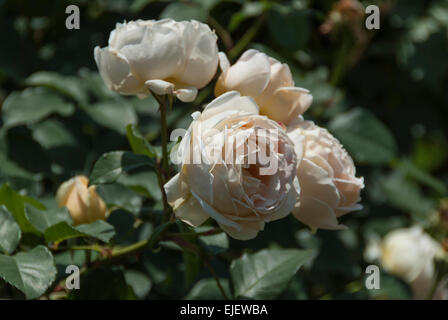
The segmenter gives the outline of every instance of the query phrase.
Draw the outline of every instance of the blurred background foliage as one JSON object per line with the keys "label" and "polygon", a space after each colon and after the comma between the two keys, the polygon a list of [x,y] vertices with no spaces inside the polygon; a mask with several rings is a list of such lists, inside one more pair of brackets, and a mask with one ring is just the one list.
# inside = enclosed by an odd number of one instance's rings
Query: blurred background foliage
{"label": "blurred background foliage", "polygon": [[[315,101],[304,117],[326,127],[342,141],[357,164],[358,174],[365,177],[366,186],[362,195],[364,209],[341,218],[348,229],[339,232],[319,231],[314,234],[292,217],[271,223],[256,239],[245,242],[229,239],[223,234],[199,238],[199,243],[209,255],[209,261],[227,291],[230,285],[229,263],[244,252],[254,252],[266,248],[312,248],[316,254],[294,277],[285,291],[269,298],[296,299],[401,299],[410,297],[409,287],[401,280],[382,271],[381,290],[366,290],[364,286],[365,271],[364,249],[370,238],[381,236],[393,229],[418,223],[426,226],[439,207],[440,200],[447,196],[448,178],[448,0],[390,0],[366,1],[344,0],[300,0],[278,1],[211,0],[171,1],[129,0],[51,1],[0,0],[0,36],[3,44],[0,53],[0,185],[8,184],[0,190],[0,202],[22,195],[36,199],[51,211],[56,207],[54,196],[59,184],[77,174],[89,175],[96,160],[105,152],[130,149],[126,134],[126,124],[135,124],[148,141],[158,143],[160,128],[156,102],[150,97],[142,100],[117,95],[106,88],[98,74],[93,57],[93,47],[106,46],[109,34],[117,22],[141,19],[173,18],[177,20],[194,19],[208,23],[219,36],[219,47],[234,62],[245,49],[256,48],[290,65],[297,86],[310,89]],[[88,255],[82,250],[60,252],[53,248],[59,280],[63,278],[66,264],[93,265],[83,276],[81,290],[72,291],[68,298],[221,298],[209,269],[193,254],[179,251],[179,246],[163,242],[157,251],[148,250],[110,264],[94,265],[99,254]],[[116,183],[98,186],[98,191],[113,211],[107,222],[116,228],[113,243],[130,244],[154,234],[153,222],[162,209],[156,174],[146,169],[122,175]],[[169,113],[169,128],[187,128],[191,113],[213,98],[213,86],[202,89],[195,102],[187,105],[176,104]],[[381,30],[366,30],[364,8],[371,4],[379,5],[381,15]],[[78,5],[81,13],[80,30],[65,29],[65,8],[72,3]],[[0,297],[23,297],[22,293],[0,281]],[[21,245],[27,248],[43,242],[31,232],[24,235]],[[47,297],[57,297],[60,287],[53,285]]]}

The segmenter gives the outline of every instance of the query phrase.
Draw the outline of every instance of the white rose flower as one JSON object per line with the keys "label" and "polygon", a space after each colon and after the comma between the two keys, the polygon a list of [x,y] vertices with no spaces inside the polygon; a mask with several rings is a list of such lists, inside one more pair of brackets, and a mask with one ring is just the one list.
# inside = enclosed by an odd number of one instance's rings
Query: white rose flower
{"label": "white rose flower", "polygon": [[66,207],[69,211],[73,221],[73,225],[88,224],[98,220],[105,220],[108,215],[107,207],[102,198],[97,194],[95,186],[88,186],[88,178],[84,176],[77,176],[65,182],[57,189],[56,200],[60,208],[61,207]]}
{"label": "white rose flower", "polygon": [[243,97],[237,92],[233,91],[220,96],[206,106],[202,114],[194,113],[194,119],[178,148],[176,162],[181,164],[180,172],[165,185],[168,201],[178,218],[192,226],[198,226],[210,217],[216,220],[222,229],[235,239],[246,240],[254,238],[267,222],[283,218],[291,212],[300,192],[296,175],[298,159],[301,153],[301,145],[292,143],[281,126],[264,116],[259,115],[258,107],[251,97]]}
{"label": "white rose flower", "polygon": [[215,95],[218,96],[228,91],[235,90],[240,92],[241,94],[253,97],[260,108],[260,114],[265,115],[274,120],[286,125],[292,120],[296,118],[307,110],[311,104],[313,99],[308,90],[294,86],[294,80],[287,64],[283,64],[261,52],[253,49],[250,49],[243,53],[237,62],[231,66],[225,54],[221,52],[219,53],[220,65],[222,72],[215,86]]}
{"label": "white rose flower", "polygon": [[363,179],[355,176],[356,170],[353,161],[339,141],[324,128],[319,127],[310,121],[304,121],[302,117],[297,117],[287,128],[287,132],[292,141],[301,143],[304,138],[304,154],[297,171],[297,175],[301,186],[301,195],[300,200],[293,211],[294,216],[300,221],[313,228],[335,230],[345,228],[339,224],[337,218],[351,211],[358,210],[363,207],[357,202],[360,201],[360,191],[364,186]]}
{"label": "white rose flower", "polygon": [[198,89],[207,85],[216,73],[218,62],[217,38],[207,25],[193,20],[177,22],[170,19],[165,19],[160,21],[150,20],[146,21],[138,20],[116,25],[116,29],[111,32],[109,39],[108,47],[102,48],[98,47],[94,48],[94,57],[102,78],[110,89],[125,95],[148,95],[148,89],[159,95],[174,93],[181,101],[188,102],[195,100]]}
{"label": "white rose flower", "polygon": [[[386,235],[379,245],[378,255],[381,263],[387,271],[402,278],[410,284],[415,299],[427,299],[435,279],[434,258],[441,249],[440,245],[435,241],[418,226],[409,228],[403,228],[394,230]],[[447,298],[446,292],[443,288],[443,281],[440,287],[435,291],[434,299],[438,299]]]}

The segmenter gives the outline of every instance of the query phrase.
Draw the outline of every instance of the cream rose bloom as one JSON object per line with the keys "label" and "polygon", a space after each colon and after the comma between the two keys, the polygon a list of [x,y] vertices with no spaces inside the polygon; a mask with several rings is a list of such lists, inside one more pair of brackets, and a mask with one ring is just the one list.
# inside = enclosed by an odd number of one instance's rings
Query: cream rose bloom
{"label": "cream rose bloom", "polygon": [[170,19],[165,19],[160,21],[152,20],[145,21],[141,20],[126,22],[122,24],[118,23],[110,35],[108,47],[94,49],[94,57],[102,78],[111,90],[127,95],[148,95],[148,88],[157,94],[175,94],[181,101],[188,102],[195,100],[198,89],[207,85],[216,73],[218,62],[217,36],[207,25],[193,20],[177,22]]}
{"label": "cream rose bloom", "polygon": [[180,172],[165,185],[168,201],[179,219],[192,226],[197,227],[211,217],[216,220],[220,227],[232,237],[241,240],[248,240],[256,237],[257,233],[264,228],[265,223],[283,218],[289,214],[294,207],[299,194],[299,187],[296,175],[297,165],[301,152],[301,145],[292,143],[281,126],[264,116],[259,115],[258,107],[251,97],[242,96],[234,91],[224,94],[207,105],[202,113],[193,114],[194,119],[173,157],[175,162],[180,163]]}
{"label": "cream rose bloom", "polygon": [[[440,245],[435,241],[418,226],[408,228],[396,229],[386,235],[379,245],[379,257],[381,263],[387,271],[402,278],[410,284],[415,299],[427,299],[435,279],[434,258],[441,249]],[[435,293],[434,299],[448,298],[446,292],[441,285]]]}
{"label": "cream rose bloom", "polygon": [[231,66],[225,54],[219,52],[220,65],[222,72],[215,86],[215,95],[218,96],[228,91],[235,90],[240,92],[241,94],[253,97],[260,108],[260,114],[265,115],[274,120],[286,125],[292,120],[307,110],[311,104],[313,99],[308,90],[294,86],[294,82],[289,68],[287,64],[283,64],[261,52],[253,49],[250,49],[243,53],[237,62]]}
{"label": "cream rose bloom", "polygon": [[73,221],[73,225],[88,224],[98,220],[104,220],[107,218],[108,212],[106,205],[101,197],[96,192],[96,186],[88,186],[88,179],[84,176],[77,176],[65,182],[57,189],[56,200],[60,208],[61,207],[66,207],[69,211]]}
{"label": "cream rose bloom", "polygon": [[363,178],[358,178],[354,175],[356,170],[353,161],[339,141],[324,128],[319,127],[310,121],[304,121],[302,117],[297,117],[287,128],[287,132],[292,141],[301,143],[304,138],[304,154],[297,171],[297,175],[301,186],[301,197],[293,211],[293,215],[299,220],[310,227],[333,230],[341,229],[345,227],[339,224],[337,218],[351,211],[361,209],[360,200],[360,190],[364,187]]}

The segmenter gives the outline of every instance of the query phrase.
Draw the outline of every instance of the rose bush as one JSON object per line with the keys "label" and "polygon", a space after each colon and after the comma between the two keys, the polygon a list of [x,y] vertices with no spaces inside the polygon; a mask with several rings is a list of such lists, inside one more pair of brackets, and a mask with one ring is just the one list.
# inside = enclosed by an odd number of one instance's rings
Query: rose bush
{"label": "rose bush", "polygon": [[[244,240],[253,239],[264,227],[265,223],[283,218],[290,213],[299,196],[299,188],[296,176],[297,164],[300,160],[302,147],[300,143],[293,144],[280,125],[264,116],[260,116],[257,105],[251,98],[243,96],[236,92],[228,92],[208,104],[200,115],[195,113],[194,119],[180,145],[177,154],[181,164],[179,173],[165,185],[168,200],[178,218],[193,226],[198,226],[211,217],[233,238]],[[252,163],[247,159],[254,159]]]}
{"label": "rose bush", "polygon": [[193,20],[177,22],[171,19],[157,20],[139,20],[121,24],[117,23],[116,29],[111,32],[108,47],[103,48],[95,47],[94,55],[98,68],[103,79],[110,89],[126,95],[148,95],[148,89],[159,95],[172,93],[181,100],[185,102],[193,101],[197,94],[197,90],[207,85],[214,75],[218,64],[218,51],[216,42],[217,38],[207,25]]}
{"label": "rose bush", "polygon": [[[442,0],[432,0],[422,6],[411,6],[398,0],[385,6],[379,2],[381,30],[366,30],[363,8],[358,0],[306,1],[96,1],[77,1],[81,14],[81,30],[66,30],[76,18],[49,1],[34,7],[22,1],[0,1],[1,29],[9,41],[0,61],[0,299],[261,299],[382,299],[441,298],[448,274],[447,187],[447,133],[443,101],[448,101],[444,83],[448,72],[443,59],[447,42],[445,27],[440,18]],[[370,239],[386,239],[377,246],[377,261],[361,255]],[[79,289],[71,290],[68,282],[66,270],[75,270],[79,267]],[[365,276],[369,264],[383,265],[378,278]],[[380,290],[370,290],[367,279],[379,279]],[[398,29],[395,22],[407,14]],[[418,224],[418,233],[407,229]]]}

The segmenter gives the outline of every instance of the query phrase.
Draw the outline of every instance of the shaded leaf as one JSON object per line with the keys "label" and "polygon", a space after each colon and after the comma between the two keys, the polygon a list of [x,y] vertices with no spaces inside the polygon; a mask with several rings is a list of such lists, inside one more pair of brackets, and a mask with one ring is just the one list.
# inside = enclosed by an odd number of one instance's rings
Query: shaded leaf
{"label": "shaded leaf", "polygon": [[[188,300],[220,300],[224,298],[214,278],[208,278],[206,279],[202,279],[195,284],[194,286],[186,296],[185,299]],[[229,282],[227,279],[219,279],[224,291],[228,298],[232,296],[230,291]]]}
{"label": "shaded leaf", "polygon": [[82,237],[92,237],[100,240],[107,243],[115,234],[114,227],[101,219],[90,224],[85,224],[74,227],[75,226],[71,226],[66,222],[61,222],[54,225],[48,228],[45,232],[45,238],[47,242],[59,243],[62,241],[73,238]]}
{"label": "shaded leaf", "polygon": [[133,270],[126,270],[124,273],[125,279],[127,284],[132,287],[133,290],[136,296],[140,299],[144,299],[147,295],[151,289],[152,285],[152,282],[148,276],[141,272]]}
{"label": "shaded leaf", "polygon": [[356,108],[348,112],[339,115],[329,124],[329,128],[342,143],[346,147],[349,152],[357,161],[373,165],[379,165],[384,164],[390,161],[396,156],[397,148],[394,138],[389,129],[370,112],[361,108]]}
{"label": "shaded leaf", "polygon": [[29,197],[23,196],[17,193],[8,186],[10,185],[4,184],[0,189],[0,205],[4,205],[14,217],[20,228],[24,233],[28,232],[33,233],[39,235],[39,231],[29,222],[25,214],[25,203],[29,204],[44,211],[45,207],[37,201]]}
{"label": "shaded leaf", "polygon": [[79,80],[79,78],[75,77],[65,76],[55,72],[40,71],[33,74],[26,79],[25,84],[31,86],[44,86],[56,90],[82,104],[87,103],[87,96]]}
{"label": "shaded leaf", "polygon": [[134,153],[123,151],[114,151],[102,155],[94,165],[90,178],[90,184],[106,184],[115,182],[123,172],[130,172],[133,170],[145,167],[153,167],[152,163],[146,156],[133,154]]}
{"label": "shaded leaf", "polygon": [[72,219],[69,212],[67,208],[61,208],[50,210],[44,210],[46,211],[38,210],[28,205],[25,210],[25,214],[28,220],[39,232],[44,233],[50,227],[60,222],[65,222],[70,225],[72,224]]}
{"label": "shaded leaf", "polygon": [[126,127],[128,140],[134,153],[148,156],[149,158],[153,158],[157,156],[157,154],[155,148],[140,134],[135,126],[135,125],[130,124]]}
{"label": "shaded leaf", "polygon": [[32,124],[37,122],[53,113],[57,113],[63,116],[70,116],[74,111],[74,105],[64,100],[55,93],[45,88],[30,88],[20,92],[12,92],[5,101],[2,110],[4,125],[7,128],[19,125]]}
{"label": "shaded leaf", "polygon": [[111,100],[99,102],[86,108],[85,110],[94,121],[105,127],[116,131],[122,134],[126,134],[126,126],[129,124],[133,124],[137,122],[137,117],[136,113],[131,104],[130,104],[125,100],[121,98]]}
{"label": "shaded leaf", "polygon": [[288,286],[290,280],[303,264],[313,257],[313,251],[309,250],[283,249],[266,249],[254,254],[245,254],[240,258],[232,262],[230,269],[231,276],[235,292],[235,297],[258,299],[274,299],[280,295]]}

